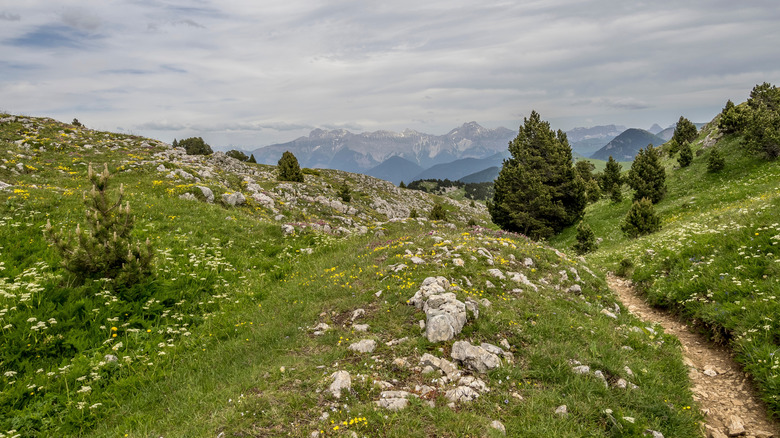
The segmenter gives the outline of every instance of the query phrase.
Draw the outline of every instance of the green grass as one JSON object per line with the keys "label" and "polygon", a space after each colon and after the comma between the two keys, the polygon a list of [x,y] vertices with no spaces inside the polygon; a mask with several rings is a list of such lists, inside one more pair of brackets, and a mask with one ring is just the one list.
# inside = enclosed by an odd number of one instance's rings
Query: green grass
{"label": "green grass", "polygon": [[[408,220],[376,224],[385,217],[370,207],[373,198],[387,193],[356,188],[352,205],[369,233],[344,237],[312,230],[315,223],[341,224],[341,216],[318,203],[280,202],[275,213],[253,202],[239,208],[178,199],[195,184],[173,180],[155,170],[161,163],[153,155],[164,148],[145,139],[72,128],[48,120],[32,119],[26,128],[19,122],[0,125],[3,165],[0,180],[15,185],[0,194],[0,436],[260,436],[308,436],[317,429],[327,436],[353,430],[361,436],[499,436],[487,427],[492,420],[502,420],[511,436],[634,436],[650,427],[669,436],[698,436],[700,416],[696,413],[676,339],[640,322],[622,310],[615,320],[601,313],[603,308],[615,312],[615,301],[599,274],[591,275],[586,265],[521,236],[465,226],[474,213],[447,203],[451,223]],[[417,323],[426,316],[407,303],[425,277],[443,275],[459,287],[457,298],[489,299],[456,339],[497,344],[506,338],[515,360],[481,377],[491,389],[473,402],[447,408],[442,388],[397,414],[375,407],[380,391],[373,380],[390,381],[397,390],[424,384],[438,388],[437,375],[423,375],[415,368],[424,352],[448,358],[452,343],[429,344]],[[68,231],[84,221],[81,200],[88,163],[109,162],[117,171],[112,187],[122,183],[136,217],[135,238],[151,240],[157,252],[154,277],[130,290],[100,280],[79,284],[59,267],[57,254],[42,237],[45,221]],[[296,188],[306,194],[331,196],[347,177],[357,186],[363,177],[323,169]],[[611,383],[622,377],[639,386],[636,390],[605,388],[601,380],[572,372],[572,359],[604,372]],[[353,379],[352,390],[338,401],[325,392],[331,373],[348,369]],[[245,188],[242,178],[222,173],[202,181],[218,195]],[[524,273],[540,290],[489,276],[490,268]],[[349,351],[346,346],[363,337],[378,340],[377,351],[364,355]],[[355,332],[348,318],[357,307],[367,311],[358,322],[370,325],[368,333]],[[438,198],[411,191],[402,195],[419,200],[421,212]],[[277,212],[296,225],[295,234],[283,235]],[[278,182],[254,175],[264,190],[279,190]],[[308,328],[322,321],[333,329],[317,337]],[[394,358],[405,358],[413,368],[394,367]],[[571,412],[564,418],[553,413],[563,403]],[[18,175],[10,170],[19,163],[30,167]],[[385,342],[405,337],[409,340],[391,347]],[[582,294],[567,292],[574,283],[581,285]],[[426,264],[410,263],[412,254],[423,258]],[[272,166],[255,166],[256,172],[272,172]],[[401,262],[408,267],[396,273],[391,267]],[[26,137],[29,149],[12,143]],[[526,257],[535,261],[532,269],[521,264]],[[118,362],[107,361],[105,354],[117,355]],[[30,329],[42,320],[46,328]],[[492,264],[479,251],[491,253]]]}
{"label": "green grass", "polygon": [[[695,322],[715,340],[731,346],[737,359],[756,381],[773,415],[780,415],[780,326],[778,319],[780,288],[780,194],[780,163],[768,161],[745,152],[740,145],[740,138],[729,136],[717,142],[726,159],[726,168],[718,174],[706,173],[706,154],[696,156],[691,167],[680,169],[675,160],[666,159],[668,194],[655,208],[662,218],[662,231],[636,239],[627,239],[618,228],[630,205],[631,192],[624,191],[624,202],[616,205],[605,199],[588,207],[585,220],[603,240],[599,250],[587,256],[589,262],[617,270],[620,261],[626,259],[634,265],[632,278],[653,304],[670,309]],[[573,243],[574,228],[564,231],[552,244],[566,248]],[[694,152],[700,149],[702,140],[694,143]],[[700,140],[712,131],[707,130],[700,135]]]}

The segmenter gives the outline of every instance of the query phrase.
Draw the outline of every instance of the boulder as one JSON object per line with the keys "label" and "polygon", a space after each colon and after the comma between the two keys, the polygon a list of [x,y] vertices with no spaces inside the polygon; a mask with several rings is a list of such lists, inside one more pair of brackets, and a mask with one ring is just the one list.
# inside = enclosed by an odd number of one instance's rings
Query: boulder
{"label": "boulder", "polygon": [[369,353],[373,352],[376,347],[376,341],[371,339],[367,339],[351,344],[347,349],[361,353]]}
{"label": "boulder", "polygon": [[222,195],[222,202],[228,205],[233,206],[242,205],[246,202],[246,198],[242,193],[238,192],[232,193],[226,193]]}
{"label": "boulder", "polygon": [[333,381],[330,386],[328,391],[335,396],[333,397],[340,398],[343,391],[349,391],[351,388],[351,378],[350,374],[346,371],[341,370],[334,373],[330,376]]}
{"label": "boulder", "polygon": [[452,348],[451,357],[462,364],[465,367],[479,373],[483,373],[489,370],[497,368],[502,364],[500,358],[496,355],[479,346],[475,346],[466,341],[458,341],[453,344]]}
{"label": "boulder", "polygon": [[213,203],[214,201],[214,195],[211,189],[207,187],[203,186],[195,186],[199,189],[200,189],[203,195],[208,203]]}

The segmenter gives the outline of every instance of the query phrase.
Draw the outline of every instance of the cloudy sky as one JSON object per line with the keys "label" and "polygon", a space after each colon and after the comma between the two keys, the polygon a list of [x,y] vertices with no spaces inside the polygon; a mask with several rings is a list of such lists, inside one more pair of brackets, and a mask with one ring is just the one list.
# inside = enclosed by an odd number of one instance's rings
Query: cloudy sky
{"label": "cloudy sky", "polygon": [[654,122],[666,127],[683,115],[696,122],[710,121],[727,100],[744,101],[755,83],[780,83],[780,8],[775,0],[742,1],[542,0],[393,0],[284,0],[26,0],[0,2],[0,111],[79,121],[92,128],[134,133],[168,141],[198,135],[217,148],[242,147],[247,149],[292,140],[316,128],[345,128],[354,132],[411,129],[439,135],[472,119],[487,127],[503,126],[516,130],[533,108],[558,129],[614,123],[647,129]]}

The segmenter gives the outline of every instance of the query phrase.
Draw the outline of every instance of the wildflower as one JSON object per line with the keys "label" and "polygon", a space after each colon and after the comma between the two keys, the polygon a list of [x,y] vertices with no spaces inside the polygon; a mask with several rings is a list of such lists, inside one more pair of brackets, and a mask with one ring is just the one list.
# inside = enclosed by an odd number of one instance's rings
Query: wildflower
{"label": "wildflower", "polygon": [[89,386],[85,385],[86,386],[82,386],[77,392],[78,393],[87,393],[91,391],[93,389]]}

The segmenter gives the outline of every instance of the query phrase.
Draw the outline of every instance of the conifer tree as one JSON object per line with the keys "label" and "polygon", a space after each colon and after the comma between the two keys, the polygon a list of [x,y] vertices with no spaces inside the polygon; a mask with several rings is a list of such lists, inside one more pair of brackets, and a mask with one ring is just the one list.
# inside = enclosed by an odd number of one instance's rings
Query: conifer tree
{"label": "conifer tree", "polygon": [[689,120],[682,115],[676,125],[672,138],[677,144],[678,146],[682,146],[685,142],[689,143],[693,141],[696,137],[698,133],[696,126]]}
{"label": "conifer tree", "polygon": [[589,225],[581,220],[577,227],[576,242],[573,246],[573,248],[577,254],[582,255],[596,249],[596,243],[595,234]]}
{"label": "conifer tree", "polygon": [[621,175],[622,167],[612,156],[609,156],[604,172],[603,172],[601,181],[602,185],[602,189],[605,191],[611,191],[613,186],[613,185],[617,184],[618,186],[622,186],[623,179]]}
{"label": "conifer tree", "polygon": [[351,194],[351,190],[349,186],[348,186],[345,181],[340,187],[337,194],[341,199],[344,202],[350,202],[352,198]]}
{"label": "conifer tree", "polygon": [[109,201],[107,190],[110,175],[106,164],[102,173],[94,173],[91,163],[88,168],[88,177],[93,189],[89,194],[84,193],[84,200],[86,207],[87,230],[83,230],[79,224],[76,228],[74,239],[64,237],[62,231],[56,232],[48,220],[43,232],[47,239],[52,242],[62,258],[62,266],[81,280],[88,278],[108,278],[115,279],[116,283],[127,286],[137,283],[152,272],[151,262],[154,254],[149,239],[143,245],[133,241],[131,234],[134,224],[134,219],[130,212],[129,202],[122,205],[124,190],[120,184],[118,199],[114,202]]}
{"label": "conifer tree", "polygon": [[304,178],[303,173],[299,165],[297,158],[290,151],[285,151],[278,162],[278,178],[280,181],[303,182]]}
{"label": "conifer tree", "polygon": [[505,160],[496,182],[493,201],[487,205],[493,221],[504,230],[520,232],[536,239],[549,237],[580,218],[586,205],[585,189],[581,179],[578,179],[572,165],[572,152],[565,134],[561,131],[553,132],[547,122],[542,120],[537,112],[533,110],[529,118],[525,118],[517,136],[509,145],[510,158]]}
{"label": "conifer tree", "polygon": [[192,137],[183,140],[178,143],[178,146],[184,147],[188,155],[211,155],[213,152],[211,146],[204,142],[204,140],[200,137]]}
{"label": "conifer tree", "polygon": [[689,143],[686,142],[680,147],[679,156],[677,160],[680,166],[684,168],[689,166],[693,160],[693,154]]}
{"label": "conifer tree", "polygon": [[402,181],[401,181],[399,185],[399,188],[407,188],[406,184]]}
{"label": "conifer tree", "polygon": [[721,116],[718,122],[718,129],[725,134],[740,132],[745,128],[745,116],[741,107],[737,107],[731,100],[728,100],[721,113]]}
{"label": "conifer tree", "polygon": [[623,197],[622,196],[622,190],[620,186],[616,183],[615,182],[609,192],[611,201],[614,203],[618,203],[622,202]]}
{"label": "conifer tree", "polygon": [[176,138],[174,138],[172,145],[172,147],[176,148],[177,147],[179,146],[178,142]]}
{"label": "conifer tree", "polygon": [[249,157],[248,163],[256,164],[257,162],[253,154],[250,154],[250,159]]}
{"label": "conifer tree", "polygon": [[620,228],[626,236],[634,238],[660,230],[660,219],[656,213],[652,202],[648,198],[643,198],[639,201],[635,201],[626,216]]}
{"label": "conifer tree", "polygon": [[589,203],[597,202],[601,198],[602,194],[598,184],[594,178],[585,183],[586,189],[587,199]]}
{"label": "conifer tree", "polygon": [[710,173],[717,173],[725,167],[725,159],[719,152],[718,148],[713,147],[711,151],[708,156],[707,171]]}
{"label": "conifer tree", "polygon": [[445,209],[443,205],[437,202],[435,203],[428,216],[428,220],[447,220],[447,214]]}
{"label": "conifer tree", "polygon": [[657,149],[653,148],[653,144],[649,144],[646,149],[640,149],[629,171],[628,178],[628,183],[631,188],[635,190],[634,197],[634,201],[638,201],[644,198],[648,198],[651,202],[656,203],[662,199],[666,191],[665,176],[665,170],[660,162]]}

